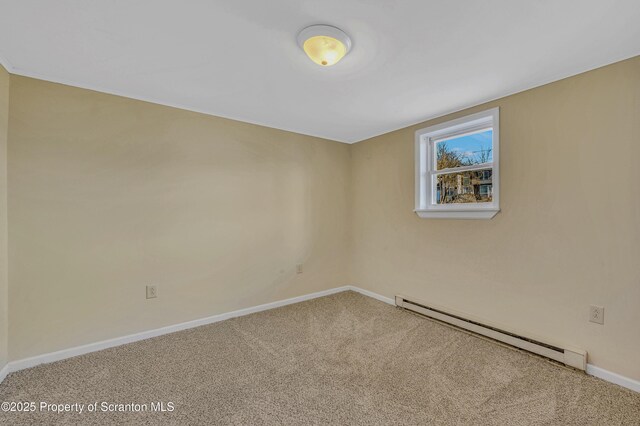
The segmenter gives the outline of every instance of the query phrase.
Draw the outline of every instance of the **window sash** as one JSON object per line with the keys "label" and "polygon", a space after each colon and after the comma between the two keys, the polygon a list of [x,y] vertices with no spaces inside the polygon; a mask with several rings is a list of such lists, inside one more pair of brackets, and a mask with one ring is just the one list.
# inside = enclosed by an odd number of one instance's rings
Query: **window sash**
{"label": "window sash", "polygon": [[[473,206],[480,208],[494,205],[494,201],[484,201],[472,203],[449,203],[439,204],[437,201],[437,177],[442,174],[449,174],[459,172],[461,168],[451,168],[445,170],[453,170],[453,172],[445,173],[441,173],[441,171],[433,172],[430,173],[431,185],[431,194],[427,193],[427,198],[429,196],[431,209],[457,209],[460,205],[469,206],[464,208],[474,208],[470,206]],[[494,172],[493,163],[484,163],[488,167],[467,166],[464,171],[473,171],[477,169],[484,170],[490,169],[492,173],[492,181]],[[492,195],[493,191],[491,191]]]}
{"label": "window sash", "polygon": [[[445,173],[451,173],[451,171],[466,171],[475,170],[479,168],[492,168],[494,162],[490,162],[468,166],[463,166],[438,170],[437,165],[436,144],[450,140],[462,137],[484,132],[489,130],[494,131],[494,124],[488,125],[485,123],[470,127],[465,127],[458,131],[450,131],[440,136],[432,136],[427,138],[427,142],[429,146],[428,152],[425,152],[426,156],[425,162],[428,166],[428,172],[435,175]],[[494,142],[492,137],[491,150],[494,148]],[[432,163],[428,160],[432,157]]]}
{"label": "window sash", "polygon": [[[497,107],[418,130],[415,134],[415,212],[422,218],[488,219],[492,218],[499,210],[500,183],[499,172],[499,148],[500,140],[499,109]],[[458,173],[489,169],[492,174],[492,202],[438,204],[434,198],[437,193],[437,177],[445,174]],[[436,143],[488,130],[493,130],[492,151],[492,162],[437,170]]]}
{"label": "window sash", "polygon": [[471,171],[483,169],[493,169],[494,162],[487,162],[489,163],[484,163],[467,166],[463,166],[451,168],[436,170],[432,168],[429,172],[431,175],[435,176],[443,174],[449,174],[459,172]]}

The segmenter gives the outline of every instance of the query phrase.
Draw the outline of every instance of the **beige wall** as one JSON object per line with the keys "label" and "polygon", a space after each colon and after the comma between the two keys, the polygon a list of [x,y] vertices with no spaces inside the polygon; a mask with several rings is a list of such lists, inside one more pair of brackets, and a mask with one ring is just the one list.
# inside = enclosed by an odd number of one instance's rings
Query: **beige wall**
{"label": "beige wall", "polygon": [[[516,329],[587,349],[592,364],[640,380],[640,166],[640,57],[635,58],[492,102],[484,105],[352,145],[352,190],[353,258],[352,281],[357,285],[387,296],[400,293],[461,311]],[[414,213],[414,131],[420,128],[495,106],[500,106],[501,146],[501,212],[492,220],[445,220],[419,219]],[[604,327],[587,321],[589,304],[605,306]]]}
{"label": "beige wall", "polygon": [[[349,160],[348,145],[12,75],[9,153],[10,359],[18,359],[221,313],[347,284]],[[146,284],[158,284],[159,298],[145,301]],[[303,274],[295,274],[296,263],[304,263]]]}
{"label": "beige wall", "polygon": [[7,268],[8,264],[7,237],[7,150],[8,125],[10,76],[0,64],[0,370],[4,367],[8,360],[8,279]]}
{"label": "beige wall", "polygon": [[[351,283],[387,296],[401,293],[464,312],[513,329],[589,350],[591,364],[640,380],[640,267],[640,193],[635,186],[640,180],[640,74],[640,58],[636,58],[350,146],[328,141],[12,75],[9,129],[9,327],[10,359],[14,360]],[[420,220],[413,212],[413,146],[415,129],[495,106],[501,107],[501,212],[492,221]],[[8,96],[8,75],[0,72],[0,142]],[[605,305],[605,326],[587,322],[589,304]],[[146,284],[158,284],[159,299],[145,301],[144,290]],[[0,343],[7,322],[0,314]],[[304,274],[295,274],[295,263],[304,263]],[[6,221],[2,222],[0,236],[6,240]],[[0,297],[7,280],[0,276]]]}

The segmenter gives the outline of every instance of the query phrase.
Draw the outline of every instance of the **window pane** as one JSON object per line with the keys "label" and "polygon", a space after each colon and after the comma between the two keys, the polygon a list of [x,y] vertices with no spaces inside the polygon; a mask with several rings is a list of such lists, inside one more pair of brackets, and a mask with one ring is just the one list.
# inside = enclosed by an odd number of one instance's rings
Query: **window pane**
{"label": "window pane", "polygon": [[472,203],[491,202],[493,193],[492,186],[492,169],[478,170],[437,175],[436,180],[436,204]]}
{"label": "window pane", "polygon": [[486,163],[493,162],[492,147],[493,131],[490,129],[485,131],[455,138],[435,143],[436,161],[436,170]]}

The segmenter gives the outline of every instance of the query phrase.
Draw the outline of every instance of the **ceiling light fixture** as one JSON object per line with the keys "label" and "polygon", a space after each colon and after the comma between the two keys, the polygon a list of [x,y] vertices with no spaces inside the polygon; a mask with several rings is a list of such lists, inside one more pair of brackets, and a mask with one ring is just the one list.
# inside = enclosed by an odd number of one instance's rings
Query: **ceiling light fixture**
{"label": "ceiling light fixture", "polygon": [[312,61],[322,66],[330,66],[335,64],[341,60],[349,51],[351,47],[351,40],[347,34],[341,30],[335,27],[327,25],[312,25],[301,30],[297,38],[298,43]]}

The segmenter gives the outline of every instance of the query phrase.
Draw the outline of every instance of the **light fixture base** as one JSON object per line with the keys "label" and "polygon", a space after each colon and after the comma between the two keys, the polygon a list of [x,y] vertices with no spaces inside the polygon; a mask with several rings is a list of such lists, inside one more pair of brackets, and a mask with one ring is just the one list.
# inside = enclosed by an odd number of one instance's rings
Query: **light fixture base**
{"label": "light fixture base", "polygon": [[322,66],[329,66],[333,65],[339,61],[350,51],[352,44],[350,37],[343,31],[333,26],[327,25],[312,25],[303,29],[298,33],[297,40],[299,46],[309,57],[313,61]]}

